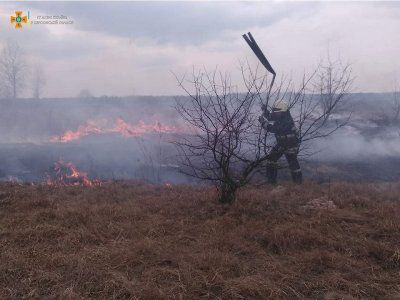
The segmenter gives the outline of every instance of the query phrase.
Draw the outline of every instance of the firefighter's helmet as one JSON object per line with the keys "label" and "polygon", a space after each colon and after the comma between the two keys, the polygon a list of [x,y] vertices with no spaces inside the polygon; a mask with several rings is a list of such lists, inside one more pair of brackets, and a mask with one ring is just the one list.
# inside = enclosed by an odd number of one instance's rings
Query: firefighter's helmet
{"label": "firefighter's helmet", "polygon": [[273,105],[273,110],[276,111],[287,111],[288,109],[288,102],[285,100],[280,100],[276,101]]}

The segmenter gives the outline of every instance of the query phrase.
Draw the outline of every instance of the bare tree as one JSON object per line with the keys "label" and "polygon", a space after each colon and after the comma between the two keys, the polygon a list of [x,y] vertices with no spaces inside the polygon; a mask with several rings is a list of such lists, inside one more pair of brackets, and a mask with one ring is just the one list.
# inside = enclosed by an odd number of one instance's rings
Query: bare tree
{"label": "bare tree", "polygon": [[1,54],[0,59],[0,74],[6,96],[10,96],[11,98],[16,99],[21,89],[23,88],[26,68],[26,63],[23,56],[23,52],[18,43],[14,41],[9,40],[4,47]]}
{"label": "bare tree", "polygon": [[[237,189],[248,183],[253,172],[262,160],[267,158],[261,147],[262,131],[257,120],[258,116],[256,108],[266,77],[258,75],[257,69],[255,73],[250,72],[246,75],[246,70],[242,67],[242,73],[246,88],[245,93],[240,93],[232,83],[229,75],[220,73],[216,71],[209,73],[205,71],[192,74],[191,79],[187,80],[185,78],[178,80],[180,87],[186,92],[189,97],[177,100],[176,107],[177,112],[190,127],[190,134],[182,136],[175,143],[179,152],[179,156],[182,167],[182,172],[190,176],[215,183],[219,190],[219,201],[227,204],[234,200]],[[186,88],[187,83],[193,90]]]}
{"label": "bare tree", "polygon": [[303,79],[302,86],[290,101],[290,105],[293,109],[296,123],[298,129],[301,142],[301,149],[303,156],[311,153],[307,151],[309,142],[316,139],[328,137],[342,127],[348,124],[351,116],[351,111],[348,111],[347,103],[354,79],[350,64],[343,64],[341,60],[332,61],[328,56],[327,62],[321,62],[316,69],[308,79]]}
{"label": "bare tree", "polygon": [[[349,123],[351,115],[347,105],[354,78],[350,64],[344,64],[340,59],[333,61],[328,57],[325,61],[321,60],[314,70],[308,74],[304,73],[301,81],[297,88],[294,85],[292,79],[283,76],[273,89],[265,93],[265,101],[260,94],[260,104],[265,109],[270,109],[276,101],[283,99],[287,100],[293,118],[297,127],[300,143],[299,155],[304,156],[312,156],[316,152],[312,148],[312,141],[328,137]],[[264,138],[264,148],[267,153],[274,142],[274,138],[266,131]]]}
{"label": "bare tree", "polygon": [[81,89],[77,96],[77,98],[84,98],[86,99],[93,98],[93,94],[89,91],[91,90],[86,89],[82,89],[82,91]]}
{"label": "bare tree", "polygon": [[41,64],[37,64],[34,68],[33,70],[32,79],[32,88],[33,98],[38,99],[41,97],[46,81],[45,74],[43,68]]}
{"label": "bare tree", "polygon": [[[193,72],[189,81],[185,77],[178,79],[178,83],[188,97],[177,100],[176,109],[178,113],[188,126],[188,133],[174,142],[178,149],[182,173],[199,179],[213,182],[218,188],[220,202],[229,203],[235,199],[236,191],[241,187],[249,183],[256,172],[263,167],[268,158],[274,139],[272,135],[264,131],[258,120],[260,113],[260,107],[267,108],[274,102],[281,99],[286,99],[289,103],[299,130],[299,135],[302,145],[312,140],[329,136],[338,129],[346,124],[348,117],[341,121],[337,120],[331,124],[332,117],[346,99],[352,82],[351,70],[348,65],[341,69],[335,64],[331,62],[327,65],[321,64],[309,75],[305,75],[299,87],[295,89],[292,81],[283,79],[271,90],[267,75],[260,75],[259,68],[253,69],[248,66],[241,66],[241,70],[243,91],[239,92],[239,88],[232,83],[229,75],[213,71]],[[306,147],[302,147],[302,151],[306,152]]]}

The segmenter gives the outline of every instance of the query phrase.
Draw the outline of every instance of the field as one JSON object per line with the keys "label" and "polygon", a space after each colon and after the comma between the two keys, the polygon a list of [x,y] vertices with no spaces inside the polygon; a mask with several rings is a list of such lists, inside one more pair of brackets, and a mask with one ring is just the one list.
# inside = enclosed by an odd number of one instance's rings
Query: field
{"label": "field", "polygon": [[172,186],[156,186],[128,183],[112,183],[96,187],[57,187],[2,184],[0,190],[0,299],[47,298],[157,299],[162,298],[193,299],[199,298],[246,299],[276,298],[285,299],[309,298],[322,299],[400,299],[400,184],[350,184],[340,183],[325,185],[307,183],[302,186],[284,185],[280,187],[253,187],[240,191],[237,201],[231,206],[220,205],[215,200],[216,190],[206,187]]}

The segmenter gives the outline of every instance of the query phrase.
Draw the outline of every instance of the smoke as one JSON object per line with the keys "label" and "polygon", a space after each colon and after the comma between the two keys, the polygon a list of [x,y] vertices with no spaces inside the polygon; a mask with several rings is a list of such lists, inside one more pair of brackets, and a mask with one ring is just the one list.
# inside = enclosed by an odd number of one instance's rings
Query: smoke
{"label": "smoke", "polygon": [[[185,125],[180,122],[173,108],[174,97],[131,97],[123,98],[103,97],[87,99],[53,99],[2,101],[0,113],[0,180],[12,180],[22,182],[45,182],[54,171],[56,164],[60,159],[66,163],[72,162],[80,172],[87,173],[88,178],[103,180],[135,179],[158,183],[170,183],[189,182],[193,180],[179,173],[176,164],[176,154],[174,146],[170,143],[174,138],[174,130]],[[327,139],[316,140],[311,145],[312,150],[317,153],[307,160],[325,164],[338,164],[358,162],[362,165],[369,165],[372,161],[385,160],[389,165],[391,160],[400,158],[400,143],[399,128],[380,125],[360,115],[355,115],[351,123]],[[64,137],[66,132],[76,133],[83,129],[83,134],[75,134],[72,140],[62,139],[58,141],[53,137]],[[94,120],[96,126],[87,128],[85,124],[90,124],[90,120]],[[366,110],[364,105],[363,114],[373,115],[373,111]],[[157,131],[156,123],[168,130]],[[393,168],[390,179],[398,176]],[[380,174],[390,172],[385,169]],[[349,170],[349,175],[357,171]],[[375,163],[374,168],[381,166]]]}
{"label": "smoke", "polygon": [[385,132],[381,132],[376,136],[370,137],[362,135],[360,132],[355,132],[351,134],[341,133],[336,134],[326,139],[321,140],[317,143],[315,145],[319,152],[316,156],[321,160],[326,161],[338,161],[342,162],[349,161],[367,161],[372,159],[391,158],[400,157],[400,138],[398,129],[391,128]]}
{"label": "smoke", "polygon": [[6,180],[43,182],[53,171],[57,161],[71,162],[81,171],[87,173],[90,178],[97,178],[106,180],[135,179],[159,183],[184,181],[177,172],[172,159],[174,155],[170,135],[179,128],[171,108],[174,99],[166,97],[162,98],[151,97],[113,98],[104,97],[93,99],[55,99],[3,101],[0,105],[4,108],[0,113],[0,180]]}

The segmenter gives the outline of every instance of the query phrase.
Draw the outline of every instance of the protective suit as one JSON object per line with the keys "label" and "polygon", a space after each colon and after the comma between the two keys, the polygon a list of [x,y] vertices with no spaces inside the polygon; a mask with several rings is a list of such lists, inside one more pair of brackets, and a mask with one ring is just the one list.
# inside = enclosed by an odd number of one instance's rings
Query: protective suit
{"label": "protective suit", "polygon": [[268,109],[264,108],[264,113],[259,119],[264,129],[275,134],[276,143],[270,152],[268,158],[266,170],[269,183],[274,184],[277,182],[277,174],[278,166],[277,162],[284,154],[288,162],[292,177],[293,183],[302,184],[302,172],[297,157],[299,150],[300,142],[298,133],[286,101],[280,100],[273,105],[272,112],[269,112]]}

